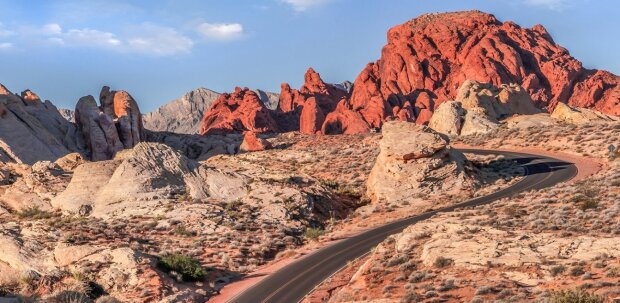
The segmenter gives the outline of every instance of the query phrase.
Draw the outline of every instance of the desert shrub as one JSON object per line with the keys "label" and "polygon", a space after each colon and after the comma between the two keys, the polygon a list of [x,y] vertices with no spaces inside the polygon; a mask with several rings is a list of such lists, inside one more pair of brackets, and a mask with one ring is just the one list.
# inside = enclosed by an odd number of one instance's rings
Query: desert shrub
{"label": "desert shrub", "polygon": [[566,269],[567,268],[563,265],[559,265],[557,266],[551,267],[550,271],[551,275],[555,277],[556,276],[563,273]]}
{"label": "desert shrub", "polygon": [[606,276],[609,277],[616,277],[620,276],[620,269],[616,267],[612,267],[607,270]]}
{"label": "desert shrub", "polygon": [[315,228],[309,227],[304,232],[304,237],[307,239],[314,241],[318,240],[318,238],[324,234],[324,230],[319,228]]}
{"label": "desert shrub", "polygon": [[435,267],[442,268],[447,267],[453,264],[453,260],[449,258],[447,258],[440,256],[441,257],[437,257],[434,263]]}
{"label": "desert shrub", "polygon": [[484,295],[494,293],[496,292],[496,289],[494,287],[490,286],[482,286],[476,289],[475,295]]}
{"label": "desert shrub", "polygon": [[571,276],[579,276],[584,274],[585,272],[582,266],[575,266],[571,268],[569,272]]}
{"label": "desert shrub", "polygon": [[574,290],[568,290],[556,291],[552,293],[551,298],[552,303],[604,303],[604,298],[600,296],[590,293],[582,289],[576,289]]}
{"label": "desert shrub", "polygon": [[181,225],[177,227],[173,230],[173,234],[185,237],[190,237],[195,235],[193,232],[185,228],[185,227]]}
{"label": "desert shrub", "polygon": [[48,211],[42,210],[37,206],[32,206],[34,207],[29,207],[22,209],[16,213],[17,216],[22,219],[31,219],[33,220],[46,219],[54,217],[56,215],[53,213]]}
{"label": "desert shrub", "polygon": [[598,202],[595,200],[591,198],[586,198],[581,201],[578,206],[580,210],[584,211],[588,209],[594,209],[598,207]]}
{"label": "desert shrub", "polygon": [[180,275],[184,281],[198,281],[204,279],[206,272],[202,267],[198,261],[189,256],[178,254],[172,254],[161,257],[157,265],[163,270],[170,273],[172,272],[176,273]]}

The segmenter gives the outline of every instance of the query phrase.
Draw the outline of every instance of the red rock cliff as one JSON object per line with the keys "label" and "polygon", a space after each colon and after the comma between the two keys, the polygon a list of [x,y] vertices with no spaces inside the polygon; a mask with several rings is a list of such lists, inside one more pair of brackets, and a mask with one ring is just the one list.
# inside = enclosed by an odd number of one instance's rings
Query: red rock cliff
{"label": "red rock cliff", "polygon": [[387,119],[394,117],[401,119],[414,119],[404,114],[398,114],[394,108],[402,109],[407,107],[407,101],[413,106],[419,122],[429,121],[425,110],[430,105],[435,106],[441,102],[455,98],[458,87],[467,79],[496,84],[514,83],[521,84],[531,95],[537,107],[552,109],[558,101],[581,107],[592,107],[609,114],[620,115],[619,78],[609,72],[585,69],[579,61],[572,57],[566,49],[556,44],[543,26],[537,25],[529,29],[521,27],[512,22],[500,22],[492,15],[476,11],[424,15],[390,29],[387,36],[388,44],[383,48],[381,58],[375,63],[369,64],[356,79],[351,99],[353,110],[358,111],[371,126],[378,127]]}

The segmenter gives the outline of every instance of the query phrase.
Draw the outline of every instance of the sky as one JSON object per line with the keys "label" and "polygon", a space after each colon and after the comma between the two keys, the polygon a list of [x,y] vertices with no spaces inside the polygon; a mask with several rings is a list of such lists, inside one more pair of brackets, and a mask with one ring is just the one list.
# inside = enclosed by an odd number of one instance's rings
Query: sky
{"label": "sky", "polygon": [[620,1],[614,0],[313,0],[143,0],[126,1],[106,0],[12,1],[0,0],[0,82],[14,92],[30,89],[62,108],[73,108],[79,97],[90,94],[98,97],[101,86],[108,85],[117,90],[128,90],[138,102],[143,112],[148,112],[198,87],[204,87],[220,92],[232,91],[235,86],[247,87],[279,92],[281,82],[288,82],[294,87],[301,86],[306,69],[311,66],[328,82],[353,81],[366,64],[379,58],[389,28],[425,13],[430,13],[476,9],[491,13],[502,21],[513,21],[526,28],[540,23],[547,28],[556,42],[565,47],[588,68],[604,69],[620,75]]}

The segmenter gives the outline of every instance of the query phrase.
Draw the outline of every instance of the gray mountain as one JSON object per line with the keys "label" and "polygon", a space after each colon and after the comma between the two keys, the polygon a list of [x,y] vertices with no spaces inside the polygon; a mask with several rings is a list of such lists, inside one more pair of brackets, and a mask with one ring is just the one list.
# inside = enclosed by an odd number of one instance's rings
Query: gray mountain
{"label": "gray mountain", "polygon": [[280,94],[276,93],[268,92],[258,89],[255,90],[261,100],[266,107],[272,110],[274,110],[278,107]]}
{"label": "gray mountain", "polygon": [[154,131],[165,131],[186,134],[197,134],[200,129],[200,123],[204,114],[212,104],[221,94],[205,88],[199,88],[187,93],[179,99],[170,102],[164,105],[152,112],[143,115],[143,121],[145,128]]}

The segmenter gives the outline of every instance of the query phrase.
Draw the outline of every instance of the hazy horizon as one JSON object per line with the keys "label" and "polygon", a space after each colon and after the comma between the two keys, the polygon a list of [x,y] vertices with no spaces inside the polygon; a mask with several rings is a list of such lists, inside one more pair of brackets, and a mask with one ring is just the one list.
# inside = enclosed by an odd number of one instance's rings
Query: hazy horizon
{"label": "hazy horizon", "polygon": [[353,81],[366,64],[379,58],[389,28],[425,13],[478,9],[493,14],[502,21],[513,21],[526,28],[540,23],[547,28],[557,43],[565,47],[588,68],[604,69],[620,75],[620,62],[616,59],[620,49],[614,30],[620,27],[620,5],[613,1],[569,0],[470,1],[466,4],[451,0],[440,3],[414,3],[404,0],[379,1],[327,0],[205,1],[96,1],[85,3],[78,1],[65,1],[24,3],[0,0],[0,8],[4,13],[0,20],[0,62],[4,70],[0,82],[15,93],[30,88],[43,99],[49,99],[60,108],[73,108],[79,97],[89,94],[97,96],[102,85],[129,91],[138,102],[143,112],[148,112],[201,86],[218,92],[231,91],[236,85],[278,92],[281,82],[288,82],[294,87],[301,86],[306,68],[313,67],[328,82]]}

